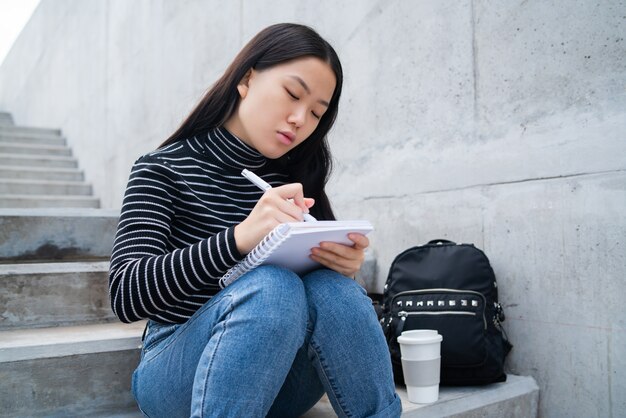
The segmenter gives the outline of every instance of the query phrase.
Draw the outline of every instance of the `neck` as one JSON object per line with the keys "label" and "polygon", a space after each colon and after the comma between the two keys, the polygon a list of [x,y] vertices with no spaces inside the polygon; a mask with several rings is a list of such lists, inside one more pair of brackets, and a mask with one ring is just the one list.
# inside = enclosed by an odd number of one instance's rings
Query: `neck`
{"label": "neck", "polygon": [[251,143],[247,137],[245,130],[237,113],[237,110],[224,124],[223,127],[235,136],[241,141],[250,147],[254,148]]}
{"label": "neck", "polygon": [[226,166],[237,169],[239,172],[244,168],[252,170],[263,166],[268,162],[266,158],[253,148],[248,145],[224,127],[219,127],[212,130],[207,133],[205,139],[201,145],[203,149],[203,153],[216,159]]}

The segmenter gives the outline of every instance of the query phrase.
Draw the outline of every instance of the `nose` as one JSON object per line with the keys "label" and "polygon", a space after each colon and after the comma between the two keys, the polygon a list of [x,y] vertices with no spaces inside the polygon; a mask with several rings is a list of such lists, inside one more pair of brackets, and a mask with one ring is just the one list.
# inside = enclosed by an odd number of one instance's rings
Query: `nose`
{"label": "nose", "polygon": [[295,125],[298,128],[302,126],[303,126],[306,121],[306,109],[303,107],[298,106],[292,110],[288,118],[288,123]]}

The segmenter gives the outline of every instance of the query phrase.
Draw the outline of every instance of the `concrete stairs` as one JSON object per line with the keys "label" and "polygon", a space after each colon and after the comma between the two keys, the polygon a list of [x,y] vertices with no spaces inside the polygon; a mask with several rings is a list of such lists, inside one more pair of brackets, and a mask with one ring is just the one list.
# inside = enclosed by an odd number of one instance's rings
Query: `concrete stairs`
{"label": "concrete stairs", "polygon": [[78,169],[78,164],[60,131],[56,129],[35,128],[15,126],[10,113],[0,112],[0,208],[59,207],[76,207],[95,208],[99,207],[99,200],[93,196],[91,185],[84,182],[84,173]]}
{"label": "concrete stairs", "polygon": [[0,417],[33,417],[42,416],[75,417],[98,416],[103,417],[140,416],[130,391],[130,377],[139,357],[139,346],[144,323],[122,324],[113,317],[108,300],[108,260],[118,219],[118,212],[98,209],[33,208],[29,209],[0,208]]}
{"label": "concrete stairs", "polygon": [[[118,211],[94,209],[54,209],[0,209],[0,417],[73,417],[128,418],[141,416],[130,393],[131,374],[139,359],[143,323],[128,325],[117,322],[110,312],[107,285],[108,256],[118,220]],[[538,387],[531,377],[509,375],[507,382],[480,387],[441,387],[440,401],[431,405],[418,405],[409,403],[404,387],[396,388],[403,401],[403,417],[537,417]],[[319,418],[336,416],[325,396],[304,418]],[[363,272],[376,272],[375,259],[369,258]],[[367,284],[368,277],[360,277]]]}

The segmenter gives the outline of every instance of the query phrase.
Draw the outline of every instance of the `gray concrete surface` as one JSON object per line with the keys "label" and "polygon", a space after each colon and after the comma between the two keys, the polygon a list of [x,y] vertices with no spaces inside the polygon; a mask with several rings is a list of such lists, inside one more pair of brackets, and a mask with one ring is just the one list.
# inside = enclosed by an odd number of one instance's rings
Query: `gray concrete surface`
{"label": "gray concrete surface", "polygon": [[496,270],[507,317],[505,325],[515,346],[507,365],[516,374],[535,376],[541,390],[540,416],[611,417],[626,416],[625,309],[618,296],[624,295],[626,222],[626,56],[625,1],[537,0],[496,3],[485,0],[467,0],[310,2],[281,0],[273,2],[193,0],[183,3],[155,0],[151,2],[44,0],[0,68],[0,110],[11,111],[16,124],[62,128],[104,207],[119,208],[131,164],[141,154],[155,148],[172,131],[245,42],[263,26],[284,20],[312,24],[336,46],[344,64],[345,81],[339,120],[329,139],[337,162],[329,192],[340,217],[368,217],[377,227],[370,239],[378,261],[377,286],[381,287],[394,254],[437,237],[474,243],[486,251]]}
{"label": "gray concrete surface", "polygon": [[370,293],[377,291],[378,269],[378,265],[375,252],[371,250],[367,250],[365,254],[365,259],[363,263],[359,272],[358,271],[355,277],[356,281]]}
{"label": "gray concrete surface", "polygon": [[4,129],[0,124],[0,143],[19,143],[25,145],[35,145],[39,144],[46,145],[51,145],[66,146],[66,139],[59,134],[53,135],[49,134],[31,133],[16,131],[13,128],[9,129]]}
{"label": "gray concrete surface", "polygon": [[[509,382],[478,388],[464,388],[442,387],[440,391],[440,398],[436,403],[428,405],[421,405],[409,403],[405,387],[397,387],[403,406],[402,418],[416,418],[420,417],[437,418],[503,418],[532,418],[537,416],[539,388],[533,378],[528,377],[509,375]],[[302,418],[329,418],[337,416],[330,405],[328,399],[325,395],[312,409],[302,416]],[[94,418],[138,418],[143,417],[139,411],[125,413],[121,412],[111,411],[92,414],[87,415]]]}
{"label": "gray concrete surface", "polygon": [[19,154],[30,154],[35,153],[40,154],[59,155],[70,156],[72,151],[68,148],[63,146],[48,145],[44,145],[22,144],[18,142],[13,143],[7,142],[0,142],[0,153]]}
{"label": "gray concrete surface", "polygon": [[14,194],[37,195],[66,195],[91,196],[92,189],[91,185],[80,182],[73,182],[54,180],[11,179],[3,179],[0,183],[0,194]]}
{"label": "gray concrete surface", "polygon": [[3,363],[71,356],[130,350],[140,348],[141,344],[141,338],[145,325],[145,321],[141,321],[130,324],[117,323],[106,323],[72,326],[63,326],[44,328],[26,328],[11,330],[3,330],[0,334],[0,359]]}
{"label": "gray concrete surface", "polygon": [[56,168],[74,168],[78,167],[77,160],[73,157],[69,156],[42,156],[34,155],[14,154],[4,153],[0,155],[0,165],[17,166],[34,166]]}
{"label": "gray concrete surface", "polygon": [[0,126],[9,126],[13,125],[13,121],[12,116],[10,113],[6,112],[1,112],[0,110]]}
{"label": "gray concrete surface", "polygon": [[[397,392],[402,401],[402,418],[476,418],[480,417],[509,418],[532,418],[537,416],[539,396],[539,389],[533,377],[509,375],[506,382],[477,387],[440,387],[439,400],[431,404],[416,404],[409,402],[405,386],[397,386]],[[301,418],[319,418],[336,416],[326,395],[325,397]]]}
{"label": "gray concrete surface", "polygon": [[40,327],[90,323],[116,320],[111,309],[108,294],[108,262],[74,262],[70,263],[38,263],[16,264],[0,264],[0,330],[18,328]]}
{"label": "gray concrete surface", "polygon": [[82,207],[93,208],[100,208],[99,199],[93,197],[91,185],[83,181],[84,177],[71,151],[58,131],[35,129],[12,125],[8,128],[4,127],[0,132],[6,135],[0,139],[0,208]]}
{"label": "gray concrete surface", "polygon": [[[88,354],[0,363],[0,401],[3,417],[33,417],[37,416],[56,417],[77,417],[86,416],[93,410],[111,408],[135,408],[135,402],[130,392],[130,376],[139,358],[139,349],[104,353]],[[72,405],[73,409],[68,409],[66,405]]]}
{"label": "gray concrete surface", "polygon": [[98,324],[78,326],[7,330],[0,330],[0,416],[5,417],[81,417],[114,412],[123,416],[122,412],[137,411],[135,402],[130,392],[131,375],[139,359],[141,339],[144,323],[122,324],[118,322],[113,324]]}
{"label": "gray concrete surface", "polygon": [[119,216],[119,210],[79,209],[57,208],[59,209],[0,209],[0,262],[9,263],[16,263],[26,261],[48,261],[109,259]]}
{"label": "gray concrete surface", "polygon": [[91,196],[71,196],[27,195],[3,195],[0,200],[0,208],[87,208],[95,209],[100,207],[99,199]]}
{"label": "gray concrete surface", "polygon": [[83,172],[75,169],[53,169],[34,167],[26,167],[28,168],[13,166],[0,166],[0,178],[7,179],[40,179],[45,178],[49,180],[66,181],[83,181],[84,177]]}

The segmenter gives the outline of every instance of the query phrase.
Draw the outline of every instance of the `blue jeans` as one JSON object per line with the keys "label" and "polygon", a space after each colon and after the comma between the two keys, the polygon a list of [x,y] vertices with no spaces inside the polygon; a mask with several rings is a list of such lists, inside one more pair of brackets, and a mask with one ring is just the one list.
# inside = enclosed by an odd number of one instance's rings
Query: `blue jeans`
{"label": "blue jeans", "polygon": [[183,324],[167,325],[149,321],[140,363],[133,374],[132,391],[141,409],[147,417],[297,417],[309,410],[326,392],[338,417],[399,417],[401,410],[401,402],[395,391],[389,354],[382,332],[369,298],[357,283],[331,270],[318,270],[301,278],[290,271],[272,266],[262,266],[246,274],[216,295]]}

